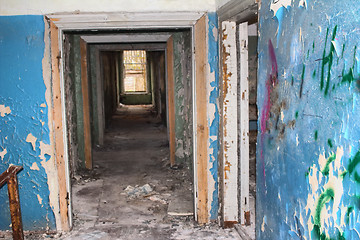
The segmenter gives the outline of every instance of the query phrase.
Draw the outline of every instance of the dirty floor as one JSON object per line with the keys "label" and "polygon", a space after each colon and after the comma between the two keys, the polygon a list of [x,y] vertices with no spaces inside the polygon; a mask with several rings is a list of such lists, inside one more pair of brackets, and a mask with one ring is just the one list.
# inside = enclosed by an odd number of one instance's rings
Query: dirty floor
{"label": "dirty floor", "polygon": [[[73,229],[69,233],[47,233],[41,234],[25,233],[27,239],[59,239],[68,240],[113,239],[136,240],[145,239],[149,240],[176,239],[254,239],[254,198],[250,197],[252,226],[229,229],[223,229],[216,224],[201,226],[195,222],[193,216],[192,173],[191,166],[181,165],[171,168],[169,164],[169,148],[167,138],[167,130],[155,116],[151,107],[139,106],[121,106],[113,117],[110,125],[106,131],[104,146],[96,146],[93,150],[93,170],[80,172],[73,177],[72,185]],[[11,236],[8,231],[4,236]]]}
{"label": "dirty floor", "polygon": [[95,148],[93,152],[94,171],[84,172],[75,177],[73,185],[73,201],[74,229],[69,233],[59,237],[64,240],[101,239],[227,239],[240,239],[238,232],[234,229],[223,229],[214,224],[203,226],[198,225],[193,221],[192,171],[188,166],[184,165],[171,169],[169,163],[169,154],[167,136],[167,130],[155,116],[150,107],[128,107],[122,106],[113,117],[111,124],[106,133],[104,146]]}

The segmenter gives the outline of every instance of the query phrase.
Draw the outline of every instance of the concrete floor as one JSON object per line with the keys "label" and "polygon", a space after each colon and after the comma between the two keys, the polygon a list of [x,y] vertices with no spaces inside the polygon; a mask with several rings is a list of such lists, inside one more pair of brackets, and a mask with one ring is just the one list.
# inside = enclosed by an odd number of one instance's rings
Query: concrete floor
{"label": "concrete floor", "polygon": [[[73,201],[74,229],[69,233],[63,235],[59,238],[66,240],[87,239],[200,239],[240,239],[238,232],[234,229],[223,229],[214,224],[203,226],[197,225],[192,216],[172,216],[167,213],[171,206],[173,214],[193,214],[192,175],[191,170],[186,167],[170,170],[168,152],[167,130],[153,115],[150,108],[128,107],[121,107],[113,118],[111,124],[106,133],[104,146],[94,149],[93,154],[94,170],[90,172],[84,172],[77,176],[73,184]],[[141,192],[143,185],[150,186],[152,191]]]}
{"label": "concrete floor", "polygon": [[[252,225],[247,227],[239,226],[235,229],[223,229],[216,224],[200,226],[193,220],[192,170],[185,166],[172,170],[169,165],[169,148],[167,138],[167,130],[154,115],[150,107],[123,107],[119,108],[106,132],[104,146],[98,146],[93,149],[93,157],[94,169],[90,171],[79,172],[74,178],[72,184],[73,230],[67,233],[25,233],[26,239],[52,239],[75,240],[100,239],[118,239],[135,240],[146,239],[150,240],[175,239],[255,239],[255,185],[254,181],[255,156],[251,153],[251,178],[250,189],[251,219]],[[0,239],[11,238],[11,232],[1,232]],[[175,216],[181,214],[185,216]],[[141,191],[145,189],[149,191]]]}

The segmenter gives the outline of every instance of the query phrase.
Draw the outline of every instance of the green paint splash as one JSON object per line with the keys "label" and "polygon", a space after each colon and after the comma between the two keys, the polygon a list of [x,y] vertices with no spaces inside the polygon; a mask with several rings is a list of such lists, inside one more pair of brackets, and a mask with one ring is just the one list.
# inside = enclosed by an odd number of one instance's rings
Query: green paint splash
{"label": "green paint splash", "polygon": [[315,47],[315,41],[313,41],[312,48],[312,53],[314,53]]}
{"label": "green paint splash", "polygon": [[343,69],[342,74],[342,78],[341,83],[347,83],[351,84],[355,79],[354,75],[354,71],[356,60],[356,56],[357,46],[355,46],[354,49],[353,60],[353,64],[350,68],[348,72],[345,75],[344,73],[345,69]]}
{"label": "green paint splash", "polygon": [[296,110],[295,116],[296,120],[298,118],[299,114],[298,110],[297,112]]}
{"label": "green paint splash", "polygon": [[333,148],[333,144],[331,139],[328,139],[327,142],[330,148]]}
{"label": "green paint splash", "polygon": [[[335,48],[333,44],[330,44],[330,51],[328,55],[326,55],[326,48],[328,36],[329,28],[327,28],[326,36],[325,45],[323,53],[322,63],[321,72],[321,77],[320,86],[321,90],[323,90],[325,86],[325,90],[324,92],[325,96],[327,96],[329,91],[331,75],[331,70],[333,62],[334,52],[335,54]],[[334,27],[331,41],[335,40],[337,28],[337,26]],[[324,87],[325,81],[325,65],[328,65],[328,69],[327,76],[326,84]]]}
{"label": "green paint splash", "polygon": [[346,217],[345,222],[346,220],[346,224],[349,224],[349,219],[351,212],[355,209],[353,208],[355,207],[351,206],[347,208]]}
{"label": "green paint splash", "polygon": [[312,77],[315,78],[316,76],[316,70],[314,70],[312,74]]}
{"label": "green paint splash", "polygon": [[304,81],[305,69],[305,65],[303,65],[303,67],[301,77],[300,92],[299,91],[300,98],[302,98],[302,94]]}
{"label": "green paint splash", "polygon": [[326,164],[324,168],[321,172],[325,175],[327,176],[329,173],[329,166],[334,160],[335,162],[336,156],[336,154],[334,154],[330,156],[327,160]]}
{"label": "green paint splash", "polygon": [[353,159],[354,160],[351,160],[349,165],[348,166],[348,170],[349,174],[353,174],[352,173],[355,169],[358,164],[360,164],[360,149],[355,155]]}
{"label": "green paint splash", "polygon": [[316,130],[314,135],[316,135],[314,137],[316,142],[318,138],[318,131]]}
{"label": "green paint splash", "polygon": [[[351,160],[350,158],[350,163],[349,163],[347,171],[345,171],[342,175],[342,177],[345,177],[348,172],[349,174],[350,175],[354,175],[354,180],[358,183],[360,183],[360,175],[355,171],[356,167],[360,164],[360,149],[355,155],[353,159]],[[353,173],[354,171],[354,174]]]}
{"label": "green paint splash", "polygon": [[321,212],[326,203],[334,199],[334,195],[335,195],[334,191],[332,188],[328,188],[321,194],[318,200],[315,212],[314,222],[314,226],[313,231],[317,239],[326,239],[326,235],[321,233]]}

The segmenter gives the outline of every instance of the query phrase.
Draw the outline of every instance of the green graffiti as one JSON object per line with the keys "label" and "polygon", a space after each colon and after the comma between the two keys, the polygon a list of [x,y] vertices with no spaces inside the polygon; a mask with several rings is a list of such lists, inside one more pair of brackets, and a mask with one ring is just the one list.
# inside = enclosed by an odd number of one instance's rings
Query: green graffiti
{"label": "green graffiti", "polygon": [[298,111],[296,111],[295,116],[296,120],[297,119],[299,114]]}
{"label": "green graffiti", "polygon": [[337,240],[346,240],[345,236],[344,238],[344,233],[341,233],[339,230]]}
{"label": "green graffiti", "polygon": [[312,77],[315,78],[316,76],[316,70],[314,70],[312,74]]}
{"label": "green graffiti", "polygon": [[360,151],[358,151],[355,155],[353,159],[352,161],[351,159],[349,166],[348,165],[348,170],[349,174],[352,174],[353,170],[354,171],[356,167],[360,162]]}
{"label": "green graffiti", "polygon": [[320,195],[316,208],[314,223],[314,225],[321,226],[321,212],[325,204],[331,200],[333,200],[335,194],[333,189],[332,188],[328,188]]}
{"label": "green graffiti", "polygon": [[354,78],[353,74],[353,70],[351,67],[349,71],[347,74],[343,75],[345,74],[343,74],[341,83],[345,83],[348,82],[349,84],[356,79]]}
{"label": "green graffiti", "polygon": [[333,148],[333,145],[331,139],[328,139],[327,142],[330,148]]}
{"label": "green graffiti", "polygon": [[345,48],[345,44],[343,44],[342,49],[341,57],[342,59],[344,54]]}
{"label": "green graffiti", "polygon": [[329,173],[329,166],[336,158],[336,154],[331,155],[329,158],[328,158],[325,166],[323,170],[322,171],[323,174],[327,176]]}
{"label": "green graffiti", "polygon": [[[320,86],[321,90],[323,90],[325,86],[325,90],[324,92],[325,96],[327,96],[329,91],[331,74],[331,70],[333,62],[333,57],[335,52],[335,48],[333,44],[330,44],[330,51],[328,55],[326,55],[326,47],[328,38],[329,28],[327,28],[326,36],[325,45],[323,53],[322,63],[321,72],[321,77]],[[334,41],[336,36],[337,26],[335,26],[335,27],[333,30],[332,39],[330,40]],[[328,65],[328,69],[327,76],[326,84],[324,87],[325,81],[325,65]]]}
{"label": "green graffiti", "polygon": [[318,131],[316,130],[314,136],[316,142],[318,138]]}
{"label": "green graffiti", "polygon": [[355,207],[351,206],[347,208],[346,217],[345,222],[346,220],[346,224],[349,224],[349,217],[351,213],[354,209],[354,208]]}
{"label": "green graffiti", "polygon": [[292,76],[291,84],[293,87],[294,81],[294,77]]}
{"label": "green graffiti", "polygon": [[[350,163],[349,163],[347,171],[345,171],[342,175],[344,178],[348,172],[350,176],[351,175],[353,174],[354,180],[358,183],[360,183],[360,175],[355,170],[358,164],[359,166],[360,162],[360,149],[355,155],[353,159],[351,160],[350,158]],[[354,175],[353,173],[354,171]]]}
{"label": "green graffiti", "polygon": [[301,77],[300,92],[299,93],[301,99],[302,97],[303,85],[304,81],[305,69],[305,65],[303,65],[303,67]]}
{"label": "green graffiti", "polygon": [[327,239],[326,235],[322,233],[321,232],[321,212],[326,203],[334,199],[334,195],[335,195],[334,191],[332,188],[328,188],[321,194],[318,200],[315,212],[314,223],[313,233],[314,233],[317,239]]}
{"label": "green graffiti", "polygon": [[342,78],[341,83],[347,83],[351,84],[355,79],[354,74],[353,74],[356,61],[356,56],[357,46],[355,46],[354,49],[353,59],[353,63],[352,68],[351,66],[349,70],[345,75],[344,72],[345,71],[343,68],[342,74]]}
{"label": "green graffiti", "polygon": [[315,41],[313,41],[312,48],[312,53],[314,53],[315,49]]}
{"label": "green graffiti", "polygon": [[311,167],[309,167],[306,172],[305,175],[305,177],[308,177],[310,173]]}

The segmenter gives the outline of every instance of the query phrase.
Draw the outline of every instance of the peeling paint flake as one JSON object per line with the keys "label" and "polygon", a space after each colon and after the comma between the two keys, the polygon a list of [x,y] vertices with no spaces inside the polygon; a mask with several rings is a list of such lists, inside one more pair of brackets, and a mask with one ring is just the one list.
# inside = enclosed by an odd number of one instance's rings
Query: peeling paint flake
{"label": "peeling paint flake", "polygon": [[270,9],[271,10],[274,12],[274,15],[275,17],[279,9],[283,7],[286,8],[290,7],[292,2],[292,0],[280,0],[276,1],[274,0],[271,2]]}
{"label": "peeling paint flake", "polygon": [[5,105],[0,105],[0,113],[1,117],[5,117],[7,115],[11,113],[11,111],[10,107],[5,107]]}
{"label": "peeling paint flake", "polygon": [[35,170],[39,171],[40,170],[36,162],[34,162],[30,168],[31,170]]}
{"label": "peeling paint flake", "polygon": [[39,202],[40,205],[42,205],[42,203],[43,199],[41,198],[39,194],[37,194],[37,198]]}
{"label": "peeling paint flake", "polygon": [[36,150],[36,144],[37,138],[35,137],[30,133],[29,133],[26,139],[26,142],[31,143],[34,151]]}
{"label": "peeling paint flake", "polygon": [[0,151],[0,156],[3,161],[4,159],[4,157],[7,153],[7,149],[4,149],[1,153]]}

